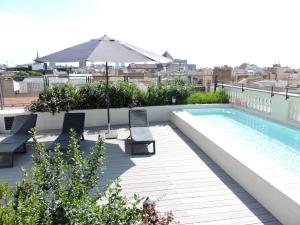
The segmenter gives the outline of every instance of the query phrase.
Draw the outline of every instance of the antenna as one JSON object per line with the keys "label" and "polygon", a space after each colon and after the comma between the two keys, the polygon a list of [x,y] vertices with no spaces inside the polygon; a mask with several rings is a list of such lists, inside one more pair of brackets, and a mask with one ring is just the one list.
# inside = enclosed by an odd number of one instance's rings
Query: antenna
{"label": "antenna", "polygon": [[36,59],[38,59],[39,58],[38,49],[36,51]]}

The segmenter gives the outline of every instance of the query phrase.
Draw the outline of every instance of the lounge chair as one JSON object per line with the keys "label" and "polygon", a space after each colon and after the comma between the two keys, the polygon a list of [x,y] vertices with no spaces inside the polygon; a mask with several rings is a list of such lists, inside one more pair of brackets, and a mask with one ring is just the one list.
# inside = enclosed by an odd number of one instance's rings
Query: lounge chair
{"label": "lounge chair", "polygon": [[76,138],[79,142],[80,140],[84,140],[84,129],[85,113],[65,113],[63,125],[62,132],[56,139],[51,146],[50,149],[54,148],[56,144],[60,144],[61,150],[65,151],[67,149],[71,139],[70,138],[70,132],[69,134],[71,127],[76,133]]}
{"label": "lounge chair", "polygon": [[0,167],[13,167],[13,161],[14,153],[20,152],[21,153],[25,153],[27,149],[26,148],[26,142],[31,138],[31,134],[29,132],[31,129],[35,127],[37,118],[37,114],[31,114],[29,115],[21,115],[17,116],[14,118],[12,128],[10,133],[11,135],[7,137],[3,140],[0,143]]}
{"label": "lounge chair", "polygon": [[[149,125],[147,117],[147,111],[145,110],[129,110],[129,123],[130,135],[131,153],[132,155],[149,154],[155,154],[155,141],[149,128]],[[148,145],[152,143],[153,145],[153,149],[152,153],[150,152],[134,152],[134,145],[137,144],[144,144]]]}

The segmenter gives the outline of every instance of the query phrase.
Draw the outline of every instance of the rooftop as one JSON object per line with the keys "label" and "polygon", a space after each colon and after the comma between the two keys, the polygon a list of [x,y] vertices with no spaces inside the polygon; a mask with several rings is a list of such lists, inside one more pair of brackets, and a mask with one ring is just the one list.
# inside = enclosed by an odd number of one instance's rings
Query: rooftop
{"label": "rooftop", "polygon": [[[171,123],[156,123],[151,125],[151,130],[156,140],[157,154],[150,156],[133,156],[127,153],[127,147],[125,141],[129,135],[128,129],[123,127],[119,127],[119,139],[110,140],[106,140],[106,165],[107,169],[103,176],[102,185],[108,180],[120,177],[124,194],[131,197],[135,192],[145,197],[149,195],[152,200],[160,199],[157,205],[160,211],[173,210],[176,220],[180,220],[180,224],[190,224],[213,225],[220,224],[224,225],[245,224],[262,224],[275,225],[280,224],[265,208],[252,197],[189,139],[185,136]],[[0,178],[0,182],[8,182],[12,184],[21,179],[21,167],[31,167],[31,147],[28,143],[28,153],[15,156],[14,167],[10,168],[1,169]],[[99,133],[100,128],[87,129],[85,134],[86,140],[81,143],[81,149],[87,151],[94,145]],[[46,144],[50,144],[56,137],[60,131],[49,131],[39,133],[38,139]]]}

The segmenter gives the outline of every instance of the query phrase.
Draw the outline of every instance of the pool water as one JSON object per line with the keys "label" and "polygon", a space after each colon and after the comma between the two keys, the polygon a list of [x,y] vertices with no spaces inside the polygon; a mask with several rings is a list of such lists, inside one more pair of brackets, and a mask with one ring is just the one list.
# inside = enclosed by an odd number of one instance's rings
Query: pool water
{"label": "pool water", "polygon": [[[239,146],[247,146],[246,150],[254,151],[259,155],[294,174],[300,176],[300,131],[288,127],[253,115],[242,111],[230,108],[211,108],[207,109],[189,109],[185,110],[197,118],[205,131],[209,132],[217,139],[221,139],[224,144],[236,143],[229,146],[233,148],[239,148]],[[240,149],[241,154],[244,149]]]}

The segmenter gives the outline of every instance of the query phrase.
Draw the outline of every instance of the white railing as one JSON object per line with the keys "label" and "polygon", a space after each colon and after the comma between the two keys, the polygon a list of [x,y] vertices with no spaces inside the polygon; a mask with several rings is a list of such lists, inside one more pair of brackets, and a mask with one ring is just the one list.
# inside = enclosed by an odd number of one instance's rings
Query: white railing
{"label": "white railing", "polygon": [[291,102],[289,103],[288,118],[293,121],[300,122],[300,103],[298,102]]}
{"label": "white railing", "polygon": [[291,93],[281,92],[274,92],[266,90],[255,89],[253,88],[241,87],[225,84],[221,85],[221,83],[218,88],[225,91],[229,98],[230,103],[242,107],[251,111],[260,113],[265,115],[273,119],[281,122],[288,123],[294,126],[300,127],[300,95]]}
{"label": "white railing", "polygon": [[258,96],[251,94],[240,92],[233,91],[231,90],[226,91],[226,92],[229,98],[230,103],[237,105],[239,105],[245,107],[261,112],[270,114],[272,112],[271,103],[271,98]]}

